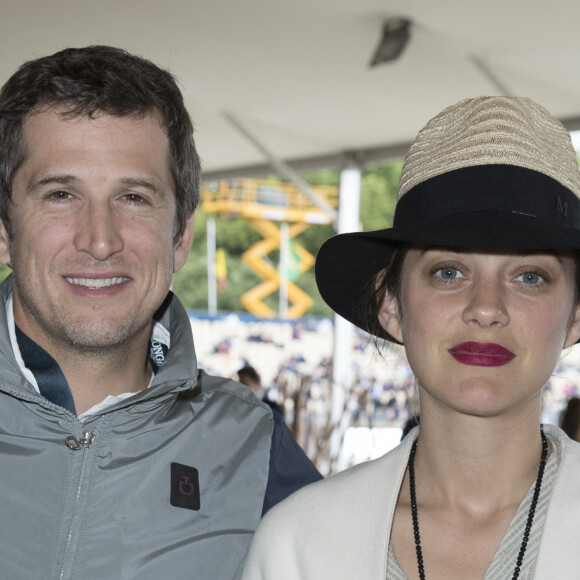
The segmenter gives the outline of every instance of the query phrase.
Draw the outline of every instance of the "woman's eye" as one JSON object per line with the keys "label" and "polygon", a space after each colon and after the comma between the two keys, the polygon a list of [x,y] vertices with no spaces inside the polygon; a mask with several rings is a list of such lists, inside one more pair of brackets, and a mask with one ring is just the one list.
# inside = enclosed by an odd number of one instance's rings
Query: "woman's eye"
{"label": "woman's eye", "polygon": [[536,285],[540,283],[544,282],[544,278],[540,274],[533,272],[526,272],[515,278],[527,285]]}
{"label": "woman's eye", "polygon": [[443,267],[445,268],[440,268],[435,271],[436,276],[444,280],[455,280],[461,278],[465,278],[461,271],[456,268],[452,267]]}

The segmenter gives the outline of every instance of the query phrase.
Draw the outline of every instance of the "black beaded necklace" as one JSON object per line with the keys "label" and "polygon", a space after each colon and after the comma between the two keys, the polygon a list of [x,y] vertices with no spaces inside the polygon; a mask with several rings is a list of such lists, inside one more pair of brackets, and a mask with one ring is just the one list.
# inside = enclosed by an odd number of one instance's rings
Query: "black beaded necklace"
{"label": "black beaded necklace", "polygon": [[[533,496],[529,510],[524,533],[512,579],[516,580],[518,579],[526,550],[540,492],[548,451],[548,442],[541,425],[540,427],[542,442],[542,451],[540,463]],[[420,580],[425,580],[425,575],[422,551],[420,539],[417,509],[415,482],[414,461],[417,445],[417,440],[415,440],[409,458],[409,464],[410,495],[414,537],[416,551],[417,563]]]}

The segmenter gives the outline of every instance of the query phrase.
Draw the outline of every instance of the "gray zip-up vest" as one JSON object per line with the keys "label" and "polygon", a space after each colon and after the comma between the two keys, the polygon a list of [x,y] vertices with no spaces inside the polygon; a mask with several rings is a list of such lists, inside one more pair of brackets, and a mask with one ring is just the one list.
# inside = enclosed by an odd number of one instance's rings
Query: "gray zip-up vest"
{"label": "gray zip-up vest", "polygon": [[[40,396],[22,375],[12,352],[4,308],[0,307],[0,475],[2,498],[0,525],[0,578],[8,580],[185,580],[227,580],[237,578],[255,528],[260,520],[266,488],[273,422],[270,410],[258,401],[249,390],[233,382],[197,371],[189,318],[175,297],[169,299],[162,323],[171,330],[172,346],[151,387],[81,423],[74,415]],[[8,280],[0,290],[3,305],[11,288]]]}

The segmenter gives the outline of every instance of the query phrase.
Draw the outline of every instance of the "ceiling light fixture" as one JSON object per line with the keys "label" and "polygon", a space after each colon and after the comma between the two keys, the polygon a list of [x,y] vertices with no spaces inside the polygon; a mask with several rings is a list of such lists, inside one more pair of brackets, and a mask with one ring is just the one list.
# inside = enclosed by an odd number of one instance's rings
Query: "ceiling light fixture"
{"label": "ceiling light fixture", "polygon": [[404,49],[410,37],[410,29],[411,21],[405,18],[396,17],[390,18],[384,21],[382,31],[382,35],[369,66],[372,68],[380,64],[390,62],[396,60],[400,55]]}

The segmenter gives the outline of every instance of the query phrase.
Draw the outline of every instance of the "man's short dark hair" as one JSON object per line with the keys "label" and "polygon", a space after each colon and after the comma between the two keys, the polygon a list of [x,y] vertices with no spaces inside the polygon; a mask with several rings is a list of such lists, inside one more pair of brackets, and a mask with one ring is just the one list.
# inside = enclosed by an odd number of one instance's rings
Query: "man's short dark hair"
{"label": "man's short dark hair", "polygon": [[106,46],[90,46],[82,48],[69,48],[48,56],[25,62],[0,90],[0,217],[10,232],[10,205],[13,180],[17,171],[26,159],[27,153],[23,137],[23,123],[30,114],[56,106],[66,119],[87,116],[94,119],[101,114],[141,118],[147,115],[157,115],[169,141],[169,165],[175,185],[177,212],[177,234],[182,231],[188,218],[194,211],[199,201],[200,163],[194,144],[192,123],[183,101],[183,97],[172,74],[149,61],[118,48]]}

